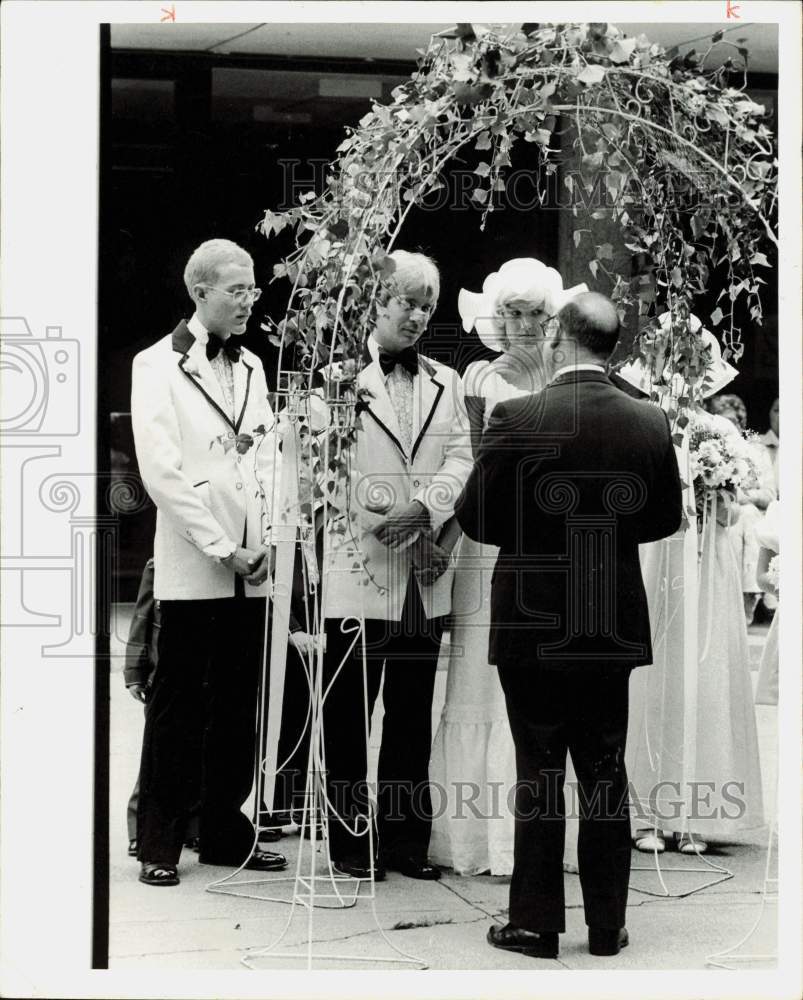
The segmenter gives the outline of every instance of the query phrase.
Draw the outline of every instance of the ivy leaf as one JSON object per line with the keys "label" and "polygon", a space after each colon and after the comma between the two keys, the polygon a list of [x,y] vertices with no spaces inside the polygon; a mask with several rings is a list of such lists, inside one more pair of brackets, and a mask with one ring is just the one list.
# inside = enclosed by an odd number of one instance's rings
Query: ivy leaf
{"label": "ivy leaf", "polygon": [[611,244],[607,243],[597,246],[597,258],[601,260],[613,260],[613,248]]}
{"label": "ivy leaf", "polygon": [[724,31],[720,29],[712,35],[711,40],[712,43],[716,43],[720,41],[723,37]]}
{"label": "ivy leaf", "polygon": [[482,131],[479,135],[475,144],[475,149],[479,151],[491,149],[492,145],[489,131]]}
{"label": "ivy leaf", "polygon": [[721,309],[718,306],[710,315],[711,320],[713,325],[717,326],[723,321],[724,315]]}
{"label": "ivy leaf", "polygon": [[479,203],[484,205],[488,199],[489,193],[486,189],[476,188],[472,193],[472,199]]}
{"label": "ivy leaf", "polygon": [[349,223],[344,219],[340,219],[327,226],[329,234],[333,236],[335,240],[342,240],[348,237],[349,231]]}
{"label": "ivy leaf", "polygon": [[573,231],[573,240],[575,248],[578,248],[581,242],[582,238],[582,231]]}
{"label": "ivy leaf", "polygon": [[474,173],[481,177],[486,177],[490,172],[490,165],[486,162],[481,162],[475,169]]}
{"label": "ivy leaf", "polygon": [[578,75],[577,80],[582,83],[589,85],[594,85],[599,83],[605,78],[605,69],[597,65],[589,65]]}
{"label": "ivy leaf", "polygon": [[750,261],[751,264],[756,264],[762,266],[769,267],[770,265],[769,261],[763,253],[757,252],[751,256]]}
{"label": "ivy leaf", "polygon": [[597,260],[589,260],[588,266],[595,279],[598,276],[599,264]]}
{"label": "ivy leaf", "polygon": [[636,46],[636,38],[626,38],[617,41],[614,46],[609,58],[614,64],[620,64],[628,62]]}
{"label": "ivy leaf", "polygon": [[682,273],[679,267],[676,266],[672,271],[670,277],[671,283],[678,289],[682,287],[683,280],[682,277]]}
{"label": "ivy leaf", "polygon": [[691,227],[694,238],[699,239],[700,235],[704,232],[706,223],[699,212],[694,214],[691,219]]}

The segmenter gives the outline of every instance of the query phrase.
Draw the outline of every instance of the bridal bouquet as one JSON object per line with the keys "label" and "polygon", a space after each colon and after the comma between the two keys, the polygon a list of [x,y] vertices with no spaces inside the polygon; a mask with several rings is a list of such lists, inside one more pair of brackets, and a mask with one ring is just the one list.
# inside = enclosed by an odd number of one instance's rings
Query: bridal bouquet
{"label": "bridal bouquet", "polygon": [[704,509],[714,495],[727,508],[736,500],[739,491],[752,489],[759,483],[755,466],[750,456],[747,441],[739,434],[727,434],[702,426],[692,427],[689,440],[691,473],[693,478],[697,516],[700,525]]}

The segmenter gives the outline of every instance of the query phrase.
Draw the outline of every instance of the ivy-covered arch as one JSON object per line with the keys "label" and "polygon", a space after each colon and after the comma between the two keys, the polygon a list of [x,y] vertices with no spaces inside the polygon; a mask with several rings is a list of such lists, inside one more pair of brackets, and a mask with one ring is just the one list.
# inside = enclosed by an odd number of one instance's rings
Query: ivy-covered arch
{"label": "ivy-covered arch", "polygon": [[[315,370],[330,360],[340,361],[337,399],[357,404],[357,377],[381,279],[393,264],[387,258],[412,208],[441,186],[444,167],[468,144],[488,155],[477,168],[478,185],[472,194],[486,215],[494,209],[493,192],[502,190],[513,144],[523,141],[537,148],[540,177],[554,176],[567,152],[579,160],[579,170],[563,177],[564,184],[593,190],[601,171],[610,200],[602,213],[620,228],[623,244],[634,256],[618,270],[608,245],[599,246],[589,265],[595,277],[604,273],[623,320],[638,314],[643,329],[634,347],[657,374],[681,375],[684,386],[675,415],[695,400],[706,365],[705,347],[687,319],[715,276],[723,287],[715,309],[701,318],[722,337],[725,356],[737,361],[743,349],[733,304],[744,299],[754,321],[761,322],[761,268],[769,266],[764,251],[776,238],[777,161],[773,135],[762,119],[765,109],[744,95],[748,53],[715,34],[703,54],[669,52],[642,36],[632,39],[610,24],[462,25],[433,37],[410,80],[395,89],[391,105],[375,104],[339,145],[322,193],[301,195],[298,206],[282,213],[267,212],[258,226],[266,237],[292,227],[296,247],[273,271],[293,283],[286,317],[270,334],[283,350],[292,345],[302,370],[289,378],[298,389],[312,388]],[[583,205],[574,204],[576,246],[587,236]],[[341,442],[353,432],[354,416],[337,420],[334,432]],[[652,320],[669,310],[674,320],[668,337]],[[559,134],[568,136],[560,151]]]}

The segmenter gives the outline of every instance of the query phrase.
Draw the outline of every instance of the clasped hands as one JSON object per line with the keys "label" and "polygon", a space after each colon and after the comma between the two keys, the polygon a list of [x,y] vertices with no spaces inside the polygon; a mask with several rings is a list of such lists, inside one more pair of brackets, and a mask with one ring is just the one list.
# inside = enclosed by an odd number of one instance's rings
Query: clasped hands
{"label": "clasped hands", "polygon": [[431,521],[428,509],[421,502],[413,500],[395,510],[384,519],[378,527],[374,529],[374,534],[381,543],[391,549],[399,550],[407,544],[412,542],[410,550],[415,571],[420,581],[425,585],[432,585],[448,568],[451,556],[451,550],[440,545],[434,541],[430,532]]}
{"label": "clasped hands", "polygon": [[239,546],[229,557],[221,560],[222,564],[234,570],[236,574],[242,576],[249,585],[257,586],[265,582],[272,571],[274,558],[274,551],[272,546],[264,544],[255,549],[251,549]]}

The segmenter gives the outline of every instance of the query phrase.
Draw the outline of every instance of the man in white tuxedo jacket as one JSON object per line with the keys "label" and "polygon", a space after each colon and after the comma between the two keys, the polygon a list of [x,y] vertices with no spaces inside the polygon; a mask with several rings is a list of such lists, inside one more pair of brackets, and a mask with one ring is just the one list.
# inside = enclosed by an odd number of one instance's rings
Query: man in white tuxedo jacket
{"label": "man in white tuxedo jacket", "polygon": [[[366,364],[359,377],[366,405],[352,450],[348,531],[330,531],[324,596],[326,625],[325,684],[335,678],[324,702],[325,749],[330,801],[351,829],[329,815],[330,850],[338,871],[353,876],[383,878],[385,865],[416,879],[438,879],[439,871],[427,862],[432,807],[427,775],[431,745],[431,705],[444,616],[451,610],[451,549],[458,536],[453,507],[469,474],[472,460],[462,384],[455,370],[419,355],[415,348],[438,301],[439,277],[436,265],[425,256],[398,251],[390,255],[396,266],[378,305],[376,325],[366,344]],[[364,615],[368,720],[384,673],[382,738],[378,771],[378,857],[369,855],[366,816],[366,751],[362,643],[355,641],[355,621]]]}
{"label": "man in white tuxedo jacket", "polygon": [[[259,358],[238,344],[260,290],[254,287],[253,259],[241,248],[227,240],[209,240],[194,251],[183,276],[196,309],[193,317],[134,358],[132,386],[132,424],[142,482],[157,508],[154,595],[161,607],[160,668],[150,695],[142,752],[138,822],[140,880],[150,885],[178,885],[177,867],[197,770],[201,761],[200,860],[205,863],[237,866],[250,857],[255,829],[240,809],[251,789],[254,773],[256,704],[264,636],[266,597],[273,552],[268,542],[273,516],[274,483],[278,481],[276,441],[264,373]],[[275,870],[287,864],[281,855],[257,851],[248,862],[250,869]]]}

